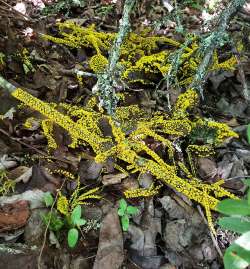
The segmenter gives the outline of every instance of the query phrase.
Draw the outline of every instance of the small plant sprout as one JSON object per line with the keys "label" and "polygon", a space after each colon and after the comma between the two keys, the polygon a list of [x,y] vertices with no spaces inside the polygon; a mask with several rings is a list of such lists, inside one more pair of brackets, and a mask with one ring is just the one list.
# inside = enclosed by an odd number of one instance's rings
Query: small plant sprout
{"label": "small plant sprout", "polygon": [[[227,199],[220,202],[217,207],[218,211],[228,216],[219,218],[218,223],[221,227],[221,228],[235,232],[241,235],[238,239],[233,242],[226,250],[223,258],[224,262],[225,269],[242,269],[247,267],[250,263],[250,201],[250,190],[248,190],[247,199],[239,200]],[[250,187],[250,178],[244,181],[247,186]]]}
{"label": "small plant sprout", "polygon": [[[61,229],[66,228],[68,229],[67,241],[70,248],[74,248],[78,241],[79,235],[80,226],[84,226],[87,222],[85,219],[81,218],[82,212],[81,206],[77,204],[71,212],[67,210],[67,214],[62,214],[62,212],[57,209],[42,216],[44,223],[49,226],[50,231],[56,232],[58,236],[58,233]],[[54,202],[54,198],[50,192],[46,192],[44,195],[44,202],[47,208],[48,207],[52,207]],[[60,214],[64,215],[65,219],[61,218]]]}
{"label": "small plant sprout", "polygon": [[86,224],[86,220],[82,218],[81,217],[82,212],[81,210],[81,206],[79,205],[77,205],[72,212],[70,216],[70,223],[72,227],[68,232],[68,236],[67,238],[69,247],[74,248],[78,240],[79,234],[78,229],[80,229],[80,226]]}
{"label": "small plant sprout", "polygon": [[50,192],[46,192],[44,195],[43,200],[44,198],[44,202],[46,206],[47,207],[53,206],[52,205],[54,201],[54,199],[51,193]]}
{"label": "small plant sprout", "polygon": [[120,217],[123,231],[127,231],[129,227],[129,220],[133,214],[134,215],[137,214],[139,212],[138,208],[133,206],[129,206],[125,200],[123,199],[122,198],[119,202],[119,205],[118,214]]}

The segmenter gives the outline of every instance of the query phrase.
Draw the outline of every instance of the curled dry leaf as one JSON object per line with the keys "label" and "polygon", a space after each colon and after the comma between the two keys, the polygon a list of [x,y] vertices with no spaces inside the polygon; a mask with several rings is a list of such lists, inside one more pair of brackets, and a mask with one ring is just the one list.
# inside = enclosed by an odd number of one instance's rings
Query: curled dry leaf
{"label": "curled dry leaf", "polygon": [[26,223],[29,217],[29,211],[28,202],[23,200],[24,201],[20,201],[10,204],[6,204],[0,207],[0,232],[14,230],[19,228],[25,226]]}
{"label": "curled dry leaf", "polygon": [[32,166],[31,168],[24,166],[18,166],[18,167],[14,169],[8,173],[8,178],[9,178],[13,180],[17,183],[23,181],[23,183],[27,183],[31,177],[32,175]]}
{"label": "curled dry leaf", "polygon": [[102,181],[103,185],[111,185],[121,183],[122,179],[126,178],[128,176],[122,173],[118,173],[120,174],[114,174],[104,175]]}

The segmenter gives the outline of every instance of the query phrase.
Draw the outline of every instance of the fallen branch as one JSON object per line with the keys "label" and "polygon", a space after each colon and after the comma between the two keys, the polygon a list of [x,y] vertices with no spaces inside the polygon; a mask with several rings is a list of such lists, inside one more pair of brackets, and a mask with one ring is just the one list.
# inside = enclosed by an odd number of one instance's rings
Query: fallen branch
{"label": "fallen branch", "polygon": [[132,11],[135,4],[136,0],[126,0],[124,6],[123,10],[123,14],[117,36],[110,53],[109,59],[109,63],[106,69],[102,74],[98,75],[97,87],[99,95],[100,103],[107,111],[108,114],[113,114],[117,105],[118,100],[115,93],[115,80],[114,75],[117,63],[119,59],[120,55],[120,49],[126,37],[130,30],[130,22],[129,20],[131,11]]}
{"label": "fallen branch", "polygon": [[[204,39],[203,43],[203,47],[201,50],[203,55],[203,59],[198,68],[195,76],[193,81],[189,87],[190,88],[194,88],[199,91],[200,95],[204,100],[203,91],[203,85],[205,81],[214,51],[217,48],[226,43],[224,39],[228,38],[226,32],[230,20],[237,11],[245,4],[246,0],[232,0],[228,6],[222,12],[219,18],[217,29],[210,34],[209,36]],[[244,97],[249,101],[249,97],[248,95]]]}

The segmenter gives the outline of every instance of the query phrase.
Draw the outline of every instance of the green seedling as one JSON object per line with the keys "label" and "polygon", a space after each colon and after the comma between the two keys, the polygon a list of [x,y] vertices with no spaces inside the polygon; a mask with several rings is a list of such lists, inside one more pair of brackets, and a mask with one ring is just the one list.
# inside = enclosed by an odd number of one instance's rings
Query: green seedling
{"label": "green seedling", "polygon": [[[227,249],[223,258],[224,262],[225,269],[243,269],[247,267],[250,263],[250,190],[248,190],[247,199],[238,200],[228,199],[224,200],[219,203],[217,207],[218,211],[228,216],[223,217],[218,220],[218,224],[224,229],[232,231],[237,233],[241,235],[238,239],[233,242]],[[250,188],[250,179],[246,179],[245,184]]]}
{"label": "green seedling", "polygon": [[81,206],[79,205],[77,205],[72,212],[70,216],[70,225],[71,227],[68,232],[68,243],[69,247],[74,248],[78,240],[79,236],[78,228],[79,230],[80,226],[82,226],[86,224],[86,220],[82,218],[81,217],[82,212],[81,211]]}
{"label": "green seedling", "polygon": [[[80,226],[81,226],[85,225],[87,221],[81,217],[82,213],[81,205],[77,205],[67,217],[63,219],[62,218],[57,210],[53,210],[53,211],[46,214],[42,215],[42,218],[45,224],[48,225],[49,230],[55,232],[58,238],[58,233],[61,229],[66,228],[68,229],[67,239],[68,245],[70,248],[74,248],[78,241],[79,237],[79,232]],[[51,207],[54,203],[54,199],[50,192],[48,192],[44,194],[44,202],[46,206],[47,207]]]}
{"label": "green seedling", "polygon": [[44,202],[46,206],[47,207],[53,206],[52,205],[54,201],[54,199],[51,193],[50,192],[46,192],[44,195],[43,200],[44,198]]}
{"label": "green seedling", "polygon": [[125,200],[123,199],[122,198],[119,202],[119,205],[118,214],[120,217],[123,231],[127,231],[129,227],[129,220],[132,216],[133,215],[137,214],[139,212],[138,208],[137,208],[133,206],[129,206]]}

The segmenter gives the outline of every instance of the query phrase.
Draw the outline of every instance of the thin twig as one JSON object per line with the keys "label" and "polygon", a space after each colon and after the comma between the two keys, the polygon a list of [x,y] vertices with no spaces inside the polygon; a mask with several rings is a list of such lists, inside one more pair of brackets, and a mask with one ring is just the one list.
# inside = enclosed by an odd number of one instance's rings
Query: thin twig
{"label": "thin twig", "polygon": [[10,5],[4,1],[2,0],[0,0],[1,4],[2,3],[12,10],[12,11],[25,18],[26,20],[33,21],[33,19],[32,19],[28,16],[22,13],[15,9]]}
{"label": "thin twig", "polygon": [[46,242],[47,233],[48,231],[51,219],[52,212],[56,203],[59,193],[62,189],[67,179],[68,178],[65,178],[61,186],[58,190],[52,205],[50,210],[48,222],[44,233],[43,242],[39,253],[38,260],[38,269],[42,269],[41,265],[41,261],[42,255]]}

